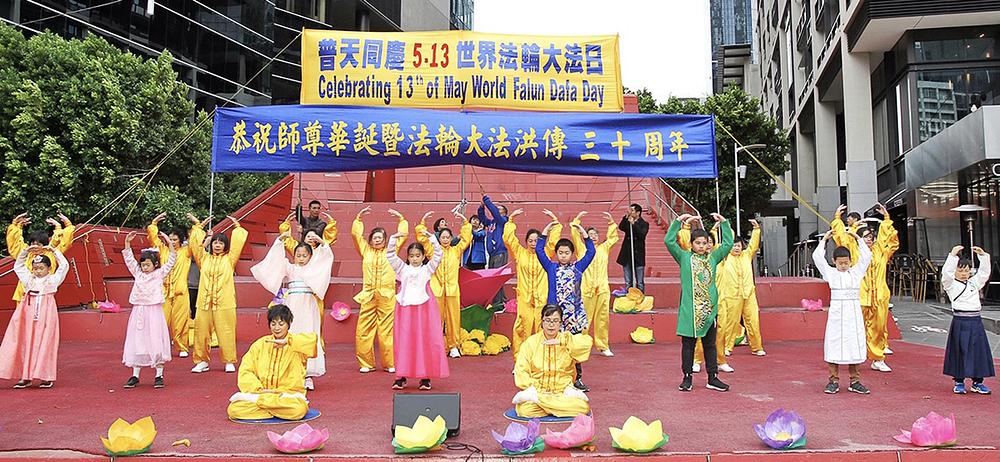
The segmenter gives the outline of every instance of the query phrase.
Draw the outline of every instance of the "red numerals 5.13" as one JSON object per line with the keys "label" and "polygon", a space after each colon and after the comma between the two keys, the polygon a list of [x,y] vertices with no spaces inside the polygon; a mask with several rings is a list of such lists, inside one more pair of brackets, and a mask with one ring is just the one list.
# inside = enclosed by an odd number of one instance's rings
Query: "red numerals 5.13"
{"label": "red numerals 5.13", "polygon": [[424,65],[434,68],[441,67],[447,67],[450,61],[449,54],[450,48],[448,43],[435,43],[431,44],[413,43],[413,60],[412,64],[414,68],[419,68]]}

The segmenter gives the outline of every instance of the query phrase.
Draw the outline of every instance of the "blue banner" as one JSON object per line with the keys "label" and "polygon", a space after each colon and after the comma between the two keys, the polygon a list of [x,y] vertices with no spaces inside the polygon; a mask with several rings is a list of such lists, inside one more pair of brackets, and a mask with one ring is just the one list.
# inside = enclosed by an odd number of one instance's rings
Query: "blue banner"
{"label": "blue banner", "polygon": [[394,108],[293,105],[218,109],[214,121],[212,167],[216,172],[321,172],[374,170],[454,164],[464,164],[507,170],[557,174],[681,178],[713,178],[717,176],[713,117],[708,115],[675,115],[506,112],[463,112]]}

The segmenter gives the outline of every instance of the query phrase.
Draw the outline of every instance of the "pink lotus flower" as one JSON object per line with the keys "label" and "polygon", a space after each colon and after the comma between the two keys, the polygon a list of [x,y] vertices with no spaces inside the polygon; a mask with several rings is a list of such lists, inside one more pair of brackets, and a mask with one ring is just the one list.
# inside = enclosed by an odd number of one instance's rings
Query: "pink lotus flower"
{"label": "pink lotus flower", "polygon": [[329,437],[329,430],[325,428],[321,430],[314,430],[308,423],[303,423],[292,430],[280,435],[270,431],[267,432],[267,436],[276,449],[283,453],[296,454],[310,452],[316,450],[321,449]]}
{"label": "pink lotus flower", "polygon": [[121,312],[121,308],[119,304],[113,301],[108,300],[106,301],[98,302],[97,307],[100,312],[111,313],[117,313]]}
{"label": "pink lotus flower", "polygon": [[517,313],[517,302],[515,298],[511,298],[506,300],[504,304],[504,312],[509,313]]}
{"label": "pink lotus flower", "polygon": [[331,309],[331,316],[336,320],[341,322],[345,320],[350,317],[351,312],[349,306],[343,302],[337,301],[332,304]]}
{"label": "pink lotus flower", "polygon": [[582,446],[593,441],[595,434],[595,429],[592,417],[585,414],[578,414],[567,429],[561,432],[553,432],[547,429],[545,433],[542,437],[546,445],[562,449],[567,449]]}
{"label": "pink lotus flower", "polygon": [[823,304],[821,299],[812,300],[808,299],[802,299],[801,304],[802,308],[808,311],[818,311],[822,310]]}
{"label": "pink lotus flower", "polygon": [[901,434],[894,437],[897,441],[923,447],[943,447],[955,445],[957,441],[957,432],[954,414],[951,414],[948,419],[934,412],[930,412],[926,417],[922,417],[916,420],[912,426],[911,431],[901,430]]}

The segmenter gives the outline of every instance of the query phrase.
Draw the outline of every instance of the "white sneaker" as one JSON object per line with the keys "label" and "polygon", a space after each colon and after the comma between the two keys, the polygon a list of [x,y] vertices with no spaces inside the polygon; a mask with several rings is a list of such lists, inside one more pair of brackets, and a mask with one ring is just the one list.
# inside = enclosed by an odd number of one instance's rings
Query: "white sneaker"
{"label": "white sneaker", "polygon": [[367,367],[361,367],[359,370],[360,373],[368,373],[372,371],[372,369]]}
{"label": "white sneaker", "polygon": [[727,364],[722,364],[718,366],[718,369],[723,372],[731,373],[736,372],[734,368]]}
{"label": "white sneaker", "polygon": [[201,373],[205,372],[209,370],[209,363],[207,362],[202,361],[197,364],[192,368],[191,372],[194,373]]}
{"label": "white sneaker", "polygon": [[393,367],[389,368],[387,370],[388,373],[395,373],[396,371],[397,370]]}
{"label": "white sneaker", "polygon": [[887,355],[891,355],[895,353],[890,349],[891,348],[886,347],[884,350],[884,354]]}
{"label": "white sneaker", "polygon": [[178,357],[182,358],[186,358],[189,357],[189,353],[186,351],[181,351],[178,353]]}
{"label": "white sneaker", "polygon": [[752,353],[753,355],[760,356],[765,356],[766,354],[767,353],[763,350],[759,350],[757,351]]}
{"label": "white sneaker", "polygon": [[228,362],[225,366],[225,372],[228,373],[235,373],[237,370],[234,364]]}
{"label": "white sneaker", "polygon": [[314,385],[313,381],[311,377],[307,377],[304,382],[304,388],[311,391],[314,390]]}
{"label": "white sneaker", "polygon": [[701,367],[700,363],[696,362],[692,364],[692,372],[694,373],[698,373],[701,371]]}
{"label": "white sneaker", "polygon": [[724,353],[725,356],[731,356],[732,352],[731,350],[727,349],[726,349]]}
{"label": "white sneaker", "polygon": [[461,356],[461,354],[458,348],[454,347],[450,350],[449,355],[449,357],[453,358],[457,358]]}
{"label": "white sneaker", "polygon": [[882,372],[891,372],[891,368],[883,361],[873,361],[871,364],[871,369],[876,370]]}
{"label": "white sneaker", "polygon": [[614,353],[609,349],[608,349],[601,352],[604,356],[609,357],[613,357],[614,355]]}

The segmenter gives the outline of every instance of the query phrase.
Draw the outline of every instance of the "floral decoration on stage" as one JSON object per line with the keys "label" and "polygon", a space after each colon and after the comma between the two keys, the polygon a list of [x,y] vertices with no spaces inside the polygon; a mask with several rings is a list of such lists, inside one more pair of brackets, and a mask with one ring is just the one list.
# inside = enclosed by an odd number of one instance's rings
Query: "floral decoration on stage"
{"label": "floral decoration on stage", "polygon": [[267,436],[270,441],[279,452],[290,454],[300,454],[322,449],[325,443],[329,438],[330,434],[328,429],[317,430],[312,428],[308,423],[304,423],[280,435],[274,432],[268,431]]}
{"label": "floral decoration on stage", "polygon": [[634,343],[643,344],[650,344],[655,343],[652,330],[642,326],[638,326],[634,331],[630,333],[630,337]]}
{"label": "floral decoration on stage", "polygon": [[592,416],[584,414],[578,414],[567,429],[561,432],[553,432],[547,429],[545,433],[542,437],[546,444],[553,447],[563,449],[567,449],[590,445],[594,439],[595,433],[595,428]]}
{"label": "floral decoration on stage", "polygon": [[803,448],[806,444],[806,427],[804,421],[797,413],[779,408],[770,414],[763,425],[759,424],[754,424],[754,430],[761,441],[771,448],[782,450]]}
{"label": "floral decoration on stage", "polygon": [[660,420],[656,420],[649,424],[634,416],[630,416],[620,429],[614,427],[608,428],[611,434],[613,447],[625,452],[638,453],[648,453],[660,448],[669,441],[669,436],[662,431],[662,425]]}
{"label": "floral decoration on stage", "polygon": [[956,420],[953,413],[948,418],[931,411],[927,416],[919,418],[913,423],[910,431],[900,430],[901,434],[894,437],[897,441],[923,447],[946,447],[955,445],[957,442],[957,435]]}
{"label": "floral decoration on stage", "polygon": [[497,355],[510,349],[511,345],[509,338],[501,334],[491,334],[487,337],[482,330],[476,329],[469,331],[462,329],[460,332],[460,351],[463,356]]}
{"label": "floral decoration on stage", "polygon": [[401,425],[396,426],[392,443],[395,454],[411,454],[422,453],[437,448],[447,437],[446,423],[443,417],[437,416],[433,421],[425,416],[419,415],[412,427],[408,427]]}
{"label": "floral decoration on stage", "polygon": [[516,422],[511,422],[507,427],[504,434],[501,435],[495,431],[491,431],[494,438],[501,446],[501,453],[505,455],[523,455],[537,453],[543,451],[545,446],[544,440],[540,436],[540,421],[532,418],[526,426]]}
{"label": "floral decoration on stage", "polygon": [[131,424],[120,418],[115,421],[109,428],[107,432],[107,438],[100,438],[108,455],[113,457],[130,456],[147,452],[150,448],[157,433],[151,417],[147,416]]}

